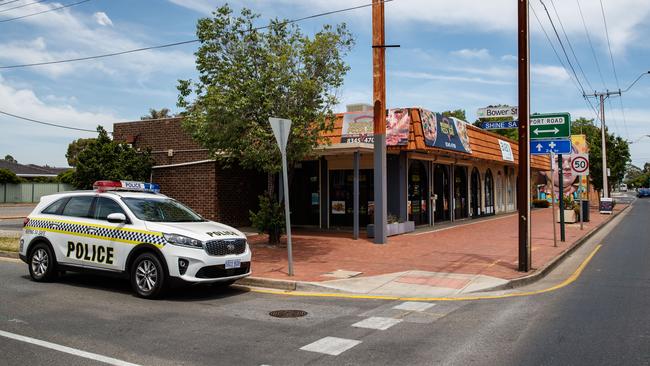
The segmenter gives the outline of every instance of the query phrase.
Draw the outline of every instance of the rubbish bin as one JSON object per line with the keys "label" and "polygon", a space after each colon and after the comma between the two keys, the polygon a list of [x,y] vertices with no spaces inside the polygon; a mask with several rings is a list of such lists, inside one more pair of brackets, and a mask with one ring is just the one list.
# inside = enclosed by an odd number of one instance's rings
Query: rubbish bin
{"label": "rubbish bin", "polygon": [[589,200],[581,200],[582,210],[583,220],[581,221],[585,222],[588,222],[589,220]]}

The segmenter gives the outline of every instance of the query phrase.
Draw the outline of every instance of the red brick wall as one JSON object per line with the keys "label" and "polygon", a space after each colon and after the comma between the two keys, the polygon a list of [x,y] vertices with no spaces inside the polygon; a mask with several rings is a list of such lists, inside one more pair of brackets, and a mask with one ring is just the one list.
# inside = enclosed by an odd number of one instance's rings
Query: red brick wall
{"label": "red brick wall", "polygon": [[[145,149],[150,148],[152,151],[152,155],[157,165],[165,165],[189,162],[208,159],[208,152],[192,139],[190,135],[184,131],[181,125],[182,118],[172,118],[163,120],[123,122],[114,124],[113,138],[117,141],[127,142],[134,139],[133,146],[137,148]],[[167,155],[169,149],[173,149],[174,151],[171,157]]]}
{"label": "red brick wall", "polygon": [[176,167],[153,169],[153,182],[160,184],[162,193],[171,197],[185,204],[207,219],[213,220],[217,220],[216,209],[216,162],[210,162],[206,163]]}
{"label": "red brick wall", "polygon": [[216,198],[217,216],[220,222],[242,226],[250,226],[249,211],[258,209],[258,196],[264,192],[267,186],[267,175],[251,170],[245,170],[239,167],[227,168],[222,167],[217,164],[216,183]]}

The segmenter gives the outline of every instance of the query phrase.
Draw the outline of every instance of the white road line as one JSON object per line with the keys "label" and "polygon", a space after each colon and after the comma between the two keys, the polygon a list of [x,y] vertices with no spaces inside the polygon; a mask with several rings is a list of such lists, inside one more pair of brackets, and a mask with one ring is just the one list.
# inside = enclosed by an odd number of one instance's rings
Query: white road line
{"label": "white road line", "polygon": [[401,322],[403,320],[398,319],[383,317],[370,317],[351,325],[354,327],[381,330],[385,330]]}
{"label": "white road line", "polygon": [[45,341],[12,333],[7,332],[0,330],[0,336],[32,344],[77,356],[117,366],[138,366],[137,364],[131,363],[117,359],[68,347]]}
{"label": "white road line", "polygon": [[410,311],[424,311],[434,306],[435,305],[434,303],[420,302],[415,302],[407,301],[393,307],[393,309],[403,310]]}
{"label": "white road line", "polygon": [[326,354],[336,356],[357,345],[363,342],[362,341],[333,337],[326,337],[307,345],[300,348],[302,350]]}

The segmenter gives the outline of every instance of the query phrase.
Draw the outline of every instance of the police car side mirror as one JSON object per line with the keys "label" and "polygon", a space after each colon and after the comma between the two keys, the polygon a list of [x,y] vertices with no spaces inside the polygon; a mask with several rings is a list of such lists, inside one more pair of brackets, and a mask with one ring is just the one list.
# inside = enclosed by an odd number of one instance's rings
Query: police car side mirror
{"label": "police car side mirror", "polygon": [[107,216],[107,221],[111,223],[122,223],[126,222],[126,218],[124,214],[122,213],[112,213]]}

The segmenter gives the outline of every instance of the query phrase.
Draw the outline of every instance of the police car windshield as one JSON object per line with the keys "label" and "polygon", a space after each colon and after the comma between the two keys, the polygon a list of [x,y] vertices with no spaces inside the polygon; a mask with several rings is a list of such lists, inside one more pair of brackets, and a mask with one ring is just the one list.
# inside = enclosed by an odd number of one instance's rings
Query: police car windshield
{"label": "police car windshield", "polygon": [[201,222],[205,220],[188,208],[180,203],[172,199],[150,198],[126,198],[121,198],[137,218],[145,221],[158,222]]}

